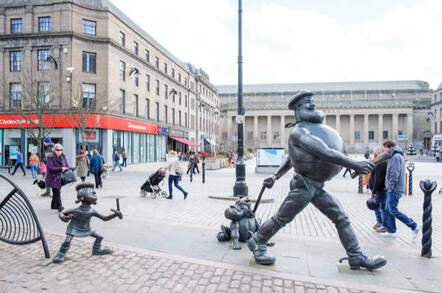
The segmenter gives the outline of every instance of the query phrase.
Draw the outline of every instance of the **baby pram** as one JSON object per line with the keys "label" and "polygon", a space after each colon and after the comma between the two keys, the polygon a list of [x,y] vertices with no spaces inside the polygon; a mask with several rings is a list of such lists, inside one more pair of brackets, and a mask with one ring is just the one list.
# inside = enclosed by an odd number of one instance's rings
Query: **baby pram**
{"label": "baby pram", "polygon": [[160,186],[160,184],[163,180],[166,176],[166,168],[159,168],[156,172],[150,175],[146,181],[141,187],[141,195],[146,196],[149,192],[152,199],[156,198],[157,196],[161,196],[164,198],[168,196],[167,192],[162,190]]}

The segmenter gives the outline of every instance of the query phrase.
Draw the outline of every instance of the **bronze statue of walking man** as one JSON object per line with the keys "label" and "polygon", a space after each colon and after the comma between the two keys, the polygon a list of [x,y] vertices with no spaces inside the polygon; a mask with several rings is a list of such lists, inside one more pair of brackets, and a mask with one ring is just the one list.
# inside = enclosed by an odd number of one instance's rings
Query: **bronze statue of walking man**
{"label": "bronze statue of walking man", "polygon": [[383,257],[369,258],[362,253],[358,241],[347,217],[334,197],[323,189],[325,181],[330,180],[340,172],[343,166],[364,174],[371,172],[373,165],[370,161],[356,161],[351,159],[346,155],[343,141],[338,132],[322,123],[324,118],[324,113],[315,109],[312,99],[313,93],[302,91],[292,97],[288,108],[295,111],[295,121],[289,138],[288,149],[289,156],[282,163],[275,175],[264,180],[264,184],[267,188],[271,188],[276,180],[293,168],[296,173],[290,182],[290,191],[275,215],[263,223],[258,230],[249,240],[247,245],[254,254],[255,262],[268,265],[275,263],[275,258],[266,254],[266,244],[280,229],[293,220],[295,216],[311,203],[325,215],[335,224],[341,242],[348,256],[349,265],[351,269],[365,268],[369,270],[374,270],[385,265],[387,260]]}

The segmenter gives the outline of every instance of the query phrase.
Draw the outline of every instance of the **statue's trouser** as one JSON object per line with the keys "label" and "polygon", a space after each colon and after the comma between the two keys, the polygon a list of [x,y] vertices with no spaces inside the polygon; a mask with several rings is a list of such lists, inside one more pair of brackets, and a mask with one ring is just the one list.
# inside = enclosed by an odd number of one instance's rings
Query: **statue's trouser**
{"label": "statue's trouser", "polygon": [[73,238],[73,236],[67,233],[65,241],[62,244],[57,254],[58,257],[64,258],[64,257],[69,249],[70,248],[70,244]]}
{"label": "statue's trouser", "polygon": [[292,221],[296,215],[302,211],[310,202],[332,221],[336,225],[340,240],[346,251],[349,257],[362,255],[359,246],[358,241],[347,217],[338,202],[327,192],[323,189],[324,183],[313,180],[296,174],[290,183],[290,192],[275,215],[263,223],[254,236],[255,239],[258,244],[265,244],[283,227]]}
{"label": "statue's trouser", "polygon": [[97,239],[95,240],[93,246],[93,250],[100,250],[101,248],[101,243],[103,239],[103,237],[98,234],[94,231],[92,231],[91,234],[92,238],[93,237]]}

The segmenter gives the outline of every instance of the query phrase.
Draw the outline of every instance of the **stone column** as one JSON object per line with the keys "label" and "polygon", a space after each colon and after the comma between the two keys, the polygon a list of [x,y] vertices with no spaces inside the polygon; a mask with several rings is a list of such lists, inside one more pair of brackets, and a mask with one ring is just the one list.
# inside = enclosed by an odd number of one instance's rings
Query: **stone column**
{"label": "stone column", "polygon": [[364,114],[364,128],[363,126],[364,132],[363,136],[364,142],[364,146],[367,147],[368,147],[369,144],[368,143],[369,139],[368,134],[368,114]]}
{"label": "stone column", "polygon": [[353,114],[350,114],[350,123],[349,127],[350,131],[349,142],[350,140],[350,148],[353,148],[354,146],[354,116]]}
{"label": "stone column", "polygon": [[339,134],[340,132],[340,116],[338,113],[336,116],[336,130]]}
{"label": "stone column", "polygon": [[271,116],[267,116],[267,145],[269,148],[272,144],[272,133],[271,120]]}
{"label": "stone column", "polygon": [[[226,131],[227,133],[227,137],[228,143],[227,143],[230,147],[232,144],[232,116],[227,115],[227,127]],[[198,124],[198,121],[197,122]]]}
{"label": "stone column", "polygon": [[412,144],[413,142],[413,115],[414,114],[410,113],[408,114],[407,115],[407,130],[408,140],[408,144]]}
{"label": "stone column", "polygon": [[258,147],[259,138],[258,129],[258,120],[259,116],[255,115],[254,116],[254,124],[253,129],[254,143],[255,147]]}
{"label": "stone column", "polygon": [[280,117],[280,135],[281,147],[284,147],[286,143],[285,138],[285,116],[283,115],[281,116]]}
{"label": "stone column", "polygon": [[392,117],[392,139],[398,142],[398,118],[399,114],[395,113],[394,113]]}
{"label": "stone column", "polygon": [[382,145],[384,140],[383,137],[383,115],[382,113],[378,115],[378,141],[379,145]]}

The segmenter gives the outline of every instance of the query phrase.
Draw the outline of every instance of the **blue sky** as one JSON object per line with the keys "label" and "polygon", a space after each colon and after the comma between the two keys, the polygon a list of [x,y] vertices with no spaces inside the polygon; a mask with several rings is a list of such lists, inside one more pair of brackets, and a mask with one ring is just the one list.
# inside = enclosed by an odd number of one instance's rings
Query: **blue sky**
{"label": "blue sky", "polygon": [[[243,0],[243,35],[244,83],[285,83],[375,80],[426,80],[434,90],[442,80],[442,1],[438,0],[309,0]],[[237,0],[142,0],[110,0],[178,58],[202,68],[210,75],[211,82],[215,84],[237,84]]]}

